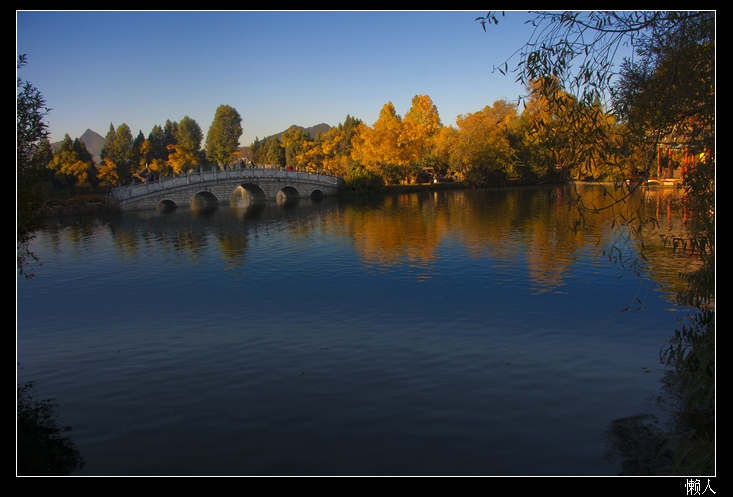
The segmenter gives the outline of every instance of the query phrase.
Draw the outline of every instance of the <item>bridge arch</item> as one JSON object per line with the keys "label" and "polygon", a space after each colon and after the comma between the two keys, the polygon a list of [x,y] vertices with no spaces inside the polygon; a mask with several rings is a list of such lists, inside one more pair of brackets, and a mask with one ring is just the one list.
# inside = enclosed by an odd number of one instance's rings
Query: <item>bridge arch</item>
{"label": "bridge arch", "polygon": [[276,195],[276,201],[278,205],[283,206],[292,206],[297,205],[300,201],[301,197],[300,193],[298,189],[292,186],[285,186],[278,191]]}
{"label": "bridge arch", "polygon": [[215,211],[219,205],[219,199],[212,191],[203,190],[195,193],[192,196],[189,202],[190,210],[196,213],[203,213]]}
{"label": "bridge arch", "polygon": [[255,204],[266,203],[267,199],[267,195],[260,185],[253,183],[243,183],[235,186],[229,195],[229,202],[231,207],[237,209],[245,209]]}
{"label": "bridge arch", "polygon": [[253,201],[267,200],[267,194],[259,184],[246,182],[236,185],[232,191],[230,197],[235,195],[244,197],[246,193]]}
{"label": "bridge arch", "polygon": [[279,199],[284,197],[288,199],[300,198],[301,196],[300,191],[296,187],[287,185],[283,187],[278,191],[277,196]]}
{"label": "bridge arch", "polygon": [[164,198],[158,202],[156,206],[156,210],[160,213],[170,213],[175,211],[178,207],[177,203],[173,200],[169,198]]}
{"label": "bridge arch", "polygon": [[315,189],[311,192],[310,196],[310,200],[321,200],[325,195],[325,193],[320,189]]}

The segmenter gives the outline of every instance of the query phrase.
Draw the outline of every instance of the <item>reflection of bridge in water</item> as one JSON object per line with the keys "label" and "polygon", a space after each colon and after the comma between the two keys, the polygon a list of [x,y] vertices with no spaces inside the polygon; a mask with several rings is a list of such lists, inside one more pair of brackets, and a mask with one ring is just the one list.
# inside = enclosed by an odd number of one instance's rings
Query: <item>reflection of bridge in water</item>
{"label": "reflection of bridge in water", "polygon": [[339,177],[300,171],[292,171],[275,168],[247,167],[220,170],[202,171],[164,178],[160,180],[117,187],[112,190],[112,196],[117,199],[122,210],[156,209],[160,211],[169,212],[180,206],[187,206],[198,209],[205,209],[228,202],[233,205],[244,205],[255,202],[265,202],[269,200],[287,202],[306,197],[316,199],[325,196],[337,195],[342,181]]}

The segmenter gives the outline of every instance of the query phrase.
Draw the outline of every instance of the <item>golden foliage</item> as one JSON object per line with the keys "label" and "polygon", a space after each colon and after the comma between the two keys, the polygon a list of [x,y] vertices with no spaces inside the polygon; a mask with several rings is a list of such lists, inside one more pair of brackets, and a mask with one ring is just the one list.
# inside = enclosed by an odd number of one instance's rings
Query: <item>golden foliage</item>
{"label": "golden foliage", "polygon": [[380,175],[386,179],[413,182],[419,169],[419,163],[433,153],[435,135],[442,126],[437,109],[430,98],[425,95],[416,95],[412,101],[412,105],[404,119],[398,115],[392,102],[385,104],[378,119],[371,127],[362,125],[353,139],[351,157],[372,172]]}
{"label": "golden foliage", "polygon": [[57,175],[60,175],[74,178],[75,186],[81,188],[91,188],[90,178],[90,173],[93,169],[93,164],[89,161],[85,161],[81,160],[76,152],[71,150],[59,150],[53,157],[52,161],[46,166],[50,169],[55,171]]}
{"label": "golden foliage", "polygon": [[102,163],[97,169],[97,175],[98,179],[102,182],[106,182],[112,185],[119,185],[119,176],[116,163],[112,160],[106,157],[102,162]]}
{"label": "golden foliage", "polygon": [[168,165],[175,174],[183,174],[196,168],[200,163],[200,156],[197,151],[192,150],[180,145],[168,145],[168,148],[171,152],[168,161]]}
{"label": "golden foliage", "polygon": [[496,101],[493,107],[487,106],[479,112],[462,115],[457,118],[458,131],[452,143],[448,154],[451,167],[461,175],[465,177],[470,169],[485,170],[496,170],[510,173],[514,162],[514,150],[509,141],[509,133],[514,127],[518,118],[515,106],[503,101]]}

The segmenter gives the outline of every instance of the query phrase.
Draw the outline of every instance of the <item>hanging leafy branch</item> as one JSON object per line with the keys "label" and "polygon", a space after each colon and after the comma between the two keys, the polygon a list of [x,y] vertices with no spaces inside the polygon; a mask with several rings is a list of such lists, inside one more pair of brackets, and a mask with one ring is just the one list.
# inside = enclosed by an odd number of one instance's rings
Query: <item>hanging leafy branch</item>
{"label": "hanging leafy branch", "polygon": [[[45,219],[42,196],[39,187],[45,165],[43,159],[46,151],[44,147],[48,137],[48,125],[45,120],[50,111],[41,92],[30,83],[17,77],[16,109],[16,158],[17,162],[16,185],[17,213],[16,264],[18,272],[28,278],[33,276],[33,266],[39,262],[38,257],[30,251],[29,244],[34,237],[35,231],[41,227]],[[27,56],[23,54],[18,57],[17,70],[27,65]]]}

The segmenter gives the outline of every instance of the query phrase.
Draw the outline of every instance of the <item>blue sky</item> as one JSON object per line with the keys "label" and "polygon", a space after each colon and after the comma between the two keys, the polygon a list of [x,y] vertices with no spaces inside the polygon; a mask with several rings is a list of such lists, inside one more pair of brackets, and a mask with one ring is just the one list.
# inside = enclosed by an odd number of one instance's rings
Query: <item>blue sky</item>
{"label": "blue sky", "polygon": [[154,125],[190,117],[200,125],[205,137],[219,104],[232,105],[244,119],[241,146],[282,131],[294,124],[306,127],[322,123],[337,126],[350,114],[372,126],[384,105],[391,101],[400,115],[406,114],[416,94],[430,95],[445,125],[455,125],[456,116],[474,112],[501,99],[514,101],[523,90],[512,77],[492,71],[530,39],[531,28],[523,23],[530,17],[525,11],[508,13],[485,32],[475,19],[486,11],[301,11],[155,11],[17,11],[17,54],[28,54],[28,65],[20,69],[17,75],[39,88],[52,110],[48,117],[52,141],[62,140],[65,133],[77,138],[89,128],[105,137],[110,125],[128,124],[135,136],[141,130],[146,137]]}

